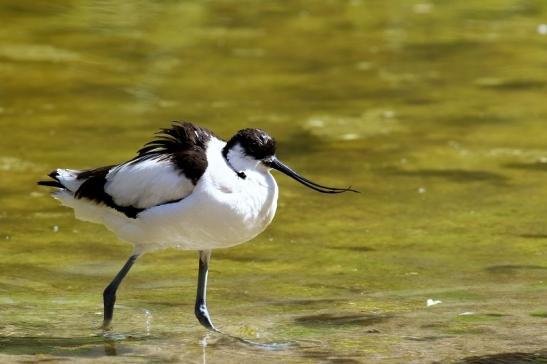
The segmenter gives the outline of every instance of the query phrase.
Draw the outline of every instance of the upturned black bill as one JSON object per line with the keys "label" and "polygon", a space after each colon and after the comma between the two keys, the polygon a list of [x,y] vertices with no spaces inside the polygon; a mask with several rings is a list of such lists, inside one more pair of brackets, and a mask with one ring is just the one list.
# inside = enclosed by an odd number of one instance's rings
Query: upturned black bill
{"label": "upturned black bill", "polygon": [[274,157],[270,160],[264,161],[263,163],[268,166],[281,172],[294,179],[304,185],[312,189],[322,193],[341,193],[349,191],[358,193],[359,191],[352,189],[351,190],[351,186],[347,188],[338,188],[325,186],[317,184],[305,178],[277,159]]}

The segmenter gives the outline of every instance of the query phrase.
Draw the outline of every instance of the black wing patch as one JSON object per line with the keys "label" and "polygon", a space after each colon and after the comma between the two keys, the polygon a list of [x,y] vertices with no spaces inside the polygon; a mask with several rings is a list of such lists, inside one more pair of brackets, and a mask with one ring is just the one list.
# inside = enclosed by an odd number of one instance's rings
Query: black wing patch
{"label": "black wing patch", "polygon": [[138,156],[131,162],[136,162],[145,158],[167,158],[171,159],[181,174],[185,175],[195,185],[206,169],[208,165],[206,151],[208,141],[215,135],[207,129],[196,126],[188,122],[173,122],[171,128],[165,128],[160,130],[159,135],[156,139],[148,143],[138,151]]}
{"label": "black wing patch", "polygon": [[108,173],[113,166],[107,166],[85,171],[78,174],[78,179],[85,179],[76,192],[75,192],[74,197],[78,199],[85,198],[97,203],[101,203],[118,211],[130,218],[136,218],[137,214],[143,211],[145,209],[136,208],[132,206],[123,206],[117,205],[109,194],[105,192],[106,177]]}

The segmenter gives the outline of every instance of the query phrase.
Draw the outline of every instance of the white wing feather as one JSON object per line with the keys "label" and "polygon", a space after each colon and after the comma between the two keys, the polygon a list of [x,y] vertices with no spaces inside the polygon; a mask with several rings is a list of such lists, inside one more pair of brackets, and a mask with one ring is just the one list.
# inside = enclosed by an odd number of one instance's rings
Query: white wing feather
{"label": "white wing feather", "polygon": [[161,204],[181,199],[191,194],[194,188],[192,181],[187,178],[174,166],[172,161],[166,158],[146,158],[139,161],[135,161],[123,164],[115,167],[110,170],[106,177],[105,192],[112,196],[115,203],[121,206],[131,206],[144,209]]}
{"label": "white wing feather", "polygon": [[56,179],[64,186],[70,191],[73,192],[77,191],[80,186],[85,180],[78,180],[78,175],[81,171],[77,170],[67,169],[56,169],[57,174]]}

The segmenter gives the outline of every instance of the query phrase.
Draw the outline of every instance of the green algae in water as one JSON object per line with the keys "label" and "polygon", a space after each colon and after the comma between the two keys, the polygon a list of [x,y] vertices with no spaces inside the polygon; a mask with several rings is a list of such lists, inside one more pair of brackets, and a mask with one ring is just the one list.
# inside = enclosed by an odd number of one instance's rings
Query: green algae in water
{"label": "green algae in water", "polygon": [[[545,252],[547,191],[544,187],[547,153],[545,142],[547,37],[539,31],[547,16],[547,6],[543,1],[411,2],[348,1],[334,2],[155,2],[126,0],[113,4],[79,1],[0,5],[5,32],[0,35],[0,71],[3,89],[0,105],[0,263],[0,357],[5,361],[80,359],[125,362],[317,362],[416,362],[455,361],[516,347],[525,354],[544,350]],[[262,342],[298,342],[300,346],[272,354],[206,334],[193,317],[197,254],[170,250],[143,256],[119,290],[114,333],[127,338],[111,343],[98,335],[102,307],[101,292],[129,255],[131,249],[100,226],[76,221],[69,210],[60,206],[34,184],[54,167],[87,168],[126,160],[159,129],[173,120],[191,120],[225,137],[244,127],[263,127],[279,140],[279,156],[305,175],[323,184],[350,185],[363,192],[358,196],[323,196],[306,190],[282,176],[277,176],[281,191],[277,217],[267,231],[248,244],[213,253],[210,275],[209,307],[216,324],[223,330]],[[442,300],[441,304],[426,308],[427,299]]]}
{"label": "green algae in water", "polygon": [[534,317],[543,318],[547,318],[547,311],[538,311],[530,313],[530,316]]}

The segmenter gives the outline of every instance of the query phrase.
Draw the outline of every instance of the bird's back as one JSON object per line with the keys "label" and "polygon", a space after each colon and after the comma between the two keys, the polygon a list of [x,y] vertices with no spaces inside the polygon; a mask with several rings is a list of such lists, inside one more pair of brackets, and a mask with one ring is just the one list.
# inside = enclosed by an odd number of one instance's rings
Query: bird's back
{"label": "bird's back", "polygon": [[198,127],[190,123],[174,123],[171,128],[162,129],[157,138],[147,144],[139,150],[136,157],[124,163],[86,170],[57,169],[49,174],[52,180],[39,182],[39,184],[61,188],[54,195],[62,198],[63,202],[70,198],[81,200],[82,203],[91,202],[108,207],[130,218],[135,218],[141,212],[152,207],[181,200],[191,194],[196,184],[207,168],[207,160],[206,151],[209,140],[214,137],[213,133],[206,129]]}

